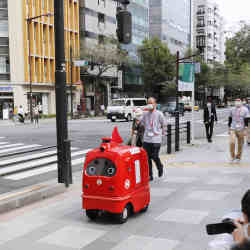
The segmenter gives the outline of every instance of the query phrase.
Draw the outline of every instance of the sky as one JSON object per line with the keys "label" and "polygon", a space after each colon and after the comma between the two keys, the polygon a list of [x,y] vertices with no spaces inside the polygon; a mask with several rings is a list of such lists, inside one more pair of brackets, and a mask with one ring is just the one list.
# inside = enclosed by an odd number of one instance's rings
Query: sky
{"label": "sky", "polygon": [[229,29],[232,27],[236,26],[238,22],[242,20],[249,21],[250,21],[250,1],[248,0],[215,0],[220,6],[220,11],[226,22],[226,28]]}

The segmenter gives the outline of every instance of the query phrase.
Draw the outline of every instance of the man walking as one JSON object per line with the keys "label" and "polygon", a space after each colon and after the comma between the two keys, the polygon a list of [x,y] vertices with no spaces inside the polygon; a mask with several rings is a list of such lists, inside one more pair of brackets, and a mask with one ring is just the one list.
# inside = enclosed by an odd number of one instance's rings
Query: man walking
{"label": "man walking", "polygon": [[162,141],[163,129],[165,125],[165,121],[162,112],[161,112],[156,109],[157,105],[156,100],[152,97],[151,96],[148,100],[148,104],[147,106],[148,112],[144,113],[143,118],[142,116],[141,124],[144,125],[145,130],[144,135],[144,140],[143,147],[146,151],[148,156],[149,171],[150,179],[151,182],[153,180],[152,161],[153,159],[155,163],[158,170],[158,176],[161,177],[163,176],[163,165],[159,157],[159,153]]}
{"label": "man walking", "polygon": [[[229,122],[228,122],[230,138],[230,144],[231,162],[235,161],[239,163],[241,159],[244,141],[245,132],[248,125],[247,117],[248,115],[248,111],[242,104],[242,103],[241,99],[236,99],[235,102],[235,107],[230,111],[229,118]],[[235,152],[235,147],[236,139],[237,137],[238,145],[238,151],[236,156]]]}
{"label": "man walking", "polygon": [[209,143],[211,143],[212,142],[212,138],[214,125],[214,121],[218,122],[217,121],[216,105],[212,102],[210,97],[209,96],[207,103],[204,108],[204,115],[203,113],[205,127],[206,129],[206,136]]}

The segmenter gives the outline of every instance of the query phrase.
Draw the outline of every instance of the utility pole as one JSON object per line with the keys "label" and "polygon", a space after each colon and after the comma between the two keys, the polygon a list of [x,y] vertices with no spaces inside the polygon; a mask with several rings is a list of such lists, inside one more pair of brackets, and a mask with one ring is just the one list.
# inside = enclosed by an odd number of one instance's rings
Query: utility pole
{"label": "utility pole", "polygon": [[71,79],[70,87],[71,103],[71,119],[73,119],[73,56],[72,47],[70,47],[70,63]]}
{"label": "utility pole", "polygon": [[54,0],[54,9],[55,21],[54,19],[55,27],[55,59],[56,63],[55,74],[56,98],[56,114],[57,136],[57,145],[58,167],[58,183],[64,183],[67,188],[72,182],[71,152],[70,142],[68,138],[67,112],[66,89],[66,77],[65,56],[64,33],[64,0]]}
{"label": "utility pole", "polygon": [[178,93],[179,89],[179,62],[180,58],[179,55],[179,51],[177,51],[176,64],[176,105],[175,122],[175,151],[178,152],[179,150],[179,141],[180,143],[179,136],[179,91]]}

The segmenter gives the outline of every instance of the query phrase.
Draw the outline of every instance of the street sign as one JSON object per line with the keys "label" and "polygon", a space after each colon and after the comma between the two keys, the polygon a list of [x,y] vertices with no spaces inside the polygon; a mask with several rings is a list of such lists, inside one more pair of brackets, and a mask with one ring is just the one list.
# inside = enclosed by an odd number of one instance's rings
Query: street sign
{"label": "street sign", "polygon": [[184,63],[179,65],[179,73],[178,90],[181,91],[193,91],[194,89],[194,64],[192,63]]}
{"label": "street sign", "polygon": [[88,66],[88,61],[84,60],[78,60],[74,61],[74,66],[80,67],[87,66]]}

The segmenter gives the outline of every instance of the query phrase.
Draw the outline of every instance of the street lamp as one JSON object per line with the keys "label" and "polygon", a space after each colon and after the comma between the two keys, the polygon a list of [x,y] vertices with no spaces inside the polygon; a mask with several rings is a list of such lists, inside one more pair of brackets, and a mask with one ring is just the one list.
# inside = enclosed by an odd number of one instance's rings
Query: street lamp
{"label": "street lamp", "polygon": [[47,17],[53,16],[53,14],[49,13],[45,14],[43,14],[38,16],[26,18],[27,24],[28,39],[29,43],[29,75],[29,85],[30,91],[29,95],[30,99],[30,115],[31,123],[33,123],[33,116],[32,99],[32,80],[31,63],[31,52],[30,43],[31,39],[30,35],[30,31],[29,27],[33,20],[46,16]]}
{"label": "street lamp", "polygon": [[199,53],[184,58],[180,58],[180,54],[178,50],[177,52],[176,65],[176,104],[175,123],[175,151],[179,151],[179,110],[179,97],[178,93],[179,79],[179,64],[184,62],[185,60],[190,59],[194,57],[198,56],[202,54],[204,49],[206,45],[206,39],[205,35],[198,35],[196,38],[196,47],[199,51]]}

